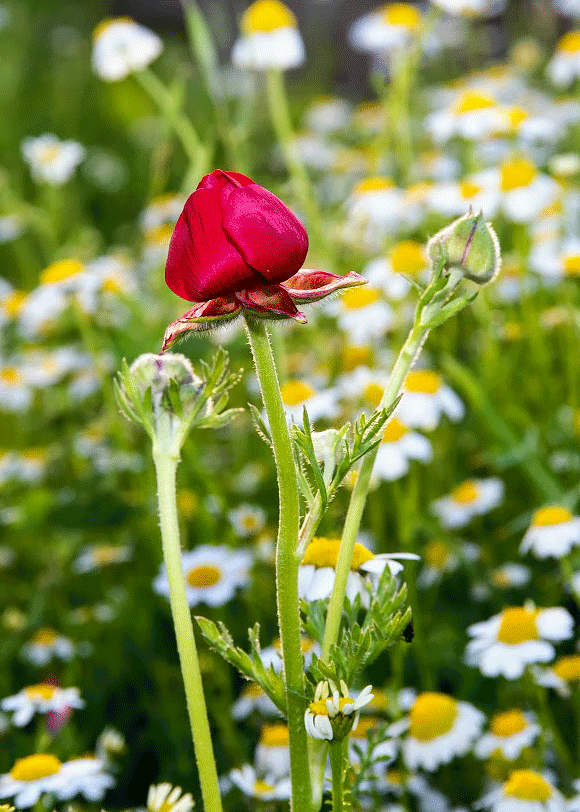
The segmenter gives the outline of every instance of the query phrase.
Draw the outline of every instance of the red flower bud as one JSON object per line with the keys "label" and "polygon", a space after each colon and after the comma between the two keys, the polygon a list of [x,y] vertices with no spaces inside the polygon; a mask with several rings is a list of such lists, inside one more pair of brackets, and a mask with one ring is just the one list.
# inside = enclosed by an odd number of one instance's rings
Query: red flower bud
{"label": "red flower bud", "polygon": [[216,170],[203,178],[194,192],[190,195],[176,225],[170,244],[165,277],[168,287],[181,298],[195,302],[203,302],[216,297],[226,297],[241,291],[250,291],[263,286],[275,285],[288,279],[300,270],[307,254],[308,240],[306,230],[288,208],[274,195],[242,174]]}

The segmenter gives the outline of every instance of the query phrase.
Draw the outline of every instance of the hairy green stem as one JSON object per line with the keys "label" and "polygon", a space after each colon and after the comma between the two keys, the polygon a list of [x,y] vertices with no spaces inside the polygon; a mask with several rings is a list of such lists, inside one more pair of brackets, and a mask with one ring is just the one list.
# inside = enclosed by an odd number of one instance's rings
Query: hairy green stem
{"label": "hairy green stem", "polygon": [[330,761],[332,777],[332,812],[343,812],[343,768],[345,740],[334,740],[330,742]]}
{"label": "hairy green stem", "polygon": [[311,809],[310,776],[304,715],[305,707],[303,663],[298,591],[298,569],[299,495],[293,450],[285,415],[268,331],[263,321],[246,319],[246,327],[271,434],[278,480],[279,498],[279,521],[276,560],[276,579],[278,618],[283,658],[289,734],[292,794],[291,809],[295,812],[307,812]]}
{"label": "hairy green stem", "polygon": [[186,697],[189,717],[205,812],[223,812],[211,736],[190,610],[187,600],[182,565],[176,501],[176,471],[179,459],[161,450],[154,442],[153,455],[157,479],[159,512],[163,551],[170,593],[170,602]]}

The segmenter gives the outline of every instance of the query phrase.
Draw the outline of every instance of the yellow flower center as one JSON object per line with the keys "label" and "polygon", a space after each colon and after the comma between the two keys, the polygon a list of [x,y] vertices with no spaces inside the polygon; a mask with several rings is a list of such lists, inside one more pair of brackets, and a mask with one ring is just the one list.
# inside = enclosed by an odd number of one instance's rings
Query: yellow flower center
{"label": "yellow flower center", "polygon": [[504,610],[502,613],[500,626],[497,638],[499,642],[509,645],[516,645],[530,641],[537,640],[539,636],[536,621],[538,611],[534,610],[529,610],[523,607],[512,607]]}
{"label": "yellow flower center", "polygon": [[56,691],[54,686],[47,684],[38,684],[36,685],[29,686],[24,689],[27,698],[34,700],[48,700],[52,699]]}
{"label": "yellow flower center", "polygon": [[398,770],[392,770],[387,772],[386,776],[388,781],[392,785],[397,786],[401,786],[403,782],[403,775],[402,771]]}
{"label": "yellow flower center", "polygon": [[0,381],[5,384],[10,385],[16,385],[21,382],[21,377],[19,372],[17,368],[9,366],[3,366],[0,372]]}
{"label": "yellow flower center", "polygon": [[358,310],[373,304],[379,300],[379,292],[370,288],[356,287],[345,291],[341,298],[341,303],[344,309],[349,310]]}
{"label": "yellow flower center", "polygon": [[136,25],[133,19],[127,16],[122,16],[105,20],[98,24],[93,31],[92,37],[94,42],[98,40],[103,33],[113,25],[120,22],[125,23]]}
{"label": "yellow flower center", "polygon": [[187,583],[192,587],[198,589],[210,588],[219,582],[222,576],[221,572],[218,568],[211,566],[201,566],[191,570],[186,577]]}
{"label": "yellow flower center", "polygon": [[254,783],[254,793],[259,796],[269,794],[273,792],[275,788],[274,786],[262,780],[256,780]]}
{"label": "yellow flower center", "polygon": [[[309,710],[315,715],[329,716],[328,710],[326,704],[326,700],[319,700],[309,704]],[[354,704],[354,699],[350,698],[340,697],[338,703],[339,713],[342,713],[344,708]]]}
{"label": "yellow flower center", "polygon": [[521,124],[529,117],[528,113],[522,108],[515,107],[510,109],[507,111],[508,127],[509,131],[513,133],[517,133]]}
{"label": "yellow flower center", "polygon": [[35,781],[57,774],[60,770],[62,765],[58,758],[53,755],[47,754],[33,754],[16,761],[10,772],[11,778],[15,781],[25,782],[30,781]]}
{"label": "yellow flower center", "polygon": [[475,93],[466,93],[457,100],[453,108],[453,112],[457,115],[462,115],[468,113],[489,109],[496,107],[496,102],[490,97],[483,94]]}
{"label": "yellow flower center", "polygon": [[503,790],[504,796],[531,802],[546,802],[552,795],[552,788],[548,782],[539,774],[531,770],[522,769],[513,771],[504,786]]}
{"label": "yellow flower center", "polygon": [[535,166],[524,159],[518,160],[510,161],[502,165],[500,172],[501,184],[501,191],[508,192],[518,189],[528,187],[536,177],[537,173]]}
{"label": "yellow flower center", "polygon": [[102,566],[115,562],[120,555],[117,547],[110,545],[101,545],[94,548],[92,552],[92,556],[97,565]]}
{"label": "yellow flower center", "polygon": [[287,747],[289,743],[289,737],[288,726],[283,724],[273,724],[271,725],[264,725],[262,728],[260,738],[260,744],[267,747]]}
{"label": "yellow flower center", "polygon": [[404,3],[396,3],[382,8],[382,17],[387,26],[401,27],[411,31],[416,30],[421,24],[422,20],[422,16],[415,6]]}
{"label": "yellow flower center", "polygon": [[465,505],[473,503],[477,501],[479,494],[476,484],[472,482],[465,482],[454,489],[451,494],[451,499],[457,504]]}
{"label": "yellow flower center", "polygon": [[258,2],[253,3],[244,13],[241,20],[241,27],[242,31],[245,35],[249,35],[259,33],[266,33],[286,28],[297,28],[297,23],[295,15],[283,4],[277,0],[258,0]]}
{"label": "yellow flower center", "polygon": [[349,372],[362,365],[370,365],[372,358],[372,349],[368,346],[351,346],[347,345],[342,349],[341,370],[345,372]]}
{"label": "yellow flower center", "polygon": [[460,192],[462,197],[467,200],[472,199],[482,191],[481,187],[471,182],[465,181],[460,184]]}
{"label": "yellow flower center", "polygon": [[418,370],[409,372],[405,381],[405,390],[410,393],[435,395],[441,387],[441,379],[439,375],[430,371],[424,370]]}
{"label": "yellow flower center", "polygon": [[374,729],[380,720],[376,717],[371,717],[373,716],[360,719],[356,730],[351,730],[349,736],[354,739],[363,740],[365,739],[368,732]]}
{"label": "yellow flower center", "polygon": [[444,570],[445,565],[449,558],[450,552],[448,545],[444,542],[440,540],[433,540],[426,545],[423,552],[423,558],[427,567],[440,571]]}
{"label": "yellow flower center", "polygon": [[245,698],[257,699],[262,697],[265,695],[263,689],[256,683],[250,682],[245,685],[240,695]]}
{"label": "yellow flower center", "polygon": [[379,386],[377,383],[369,383],[365,388],[363,394],[363,399],[375,408],[378,407],[379,403],[380,403],[384,393],[384,387]]}
{"label": "yellow flower center", "polygon": [[563,265],[564,271],[566,275],[576,276],[580,274],[580,255],[568,255],[563,258]]}
{"label": "yellow flower center", "polygon": [[393,272],[414,276],[426,268],[427,264],[423,250],[422,244],[413,240],[405,240],[395,245],[392,249],[390,255],[390,261]]}
{"label": "yellow flower center", "polygon": [[110,276],[105,278],[102,285],[102,291],[106,293],[115,294],[120,293],[122,289],[119,281],[113,277]]}
{"label": "yellow flower center", "polygon": [[45,628],[39,630],[33,637],[31,642],[35,645],[48,646],[53,644],[57,640],[58,636],[56,632],[51,629]]}
{"label": "yellow flower center", "polygon": [[1,306],[4,311],[10,318],[14,318],[18,316],[22,308],[24,302],[27,297],[26,293],[22,291],[14,291],[4,299]]}
{"label": "yellow flower center", "polygon": [[384,444],[395,443],[402,439],[403,436],[407,433],[407,429],[398,418],[394,417],[387,422],[383,437],[381,442]]}
{"label": "yellow flower center", "polygon": [[83,264],[79,261],[74,259],[69,259],[56,262],[47,267],[40,275],[39,282],[42,285],[53,285],[76,276],[83,272],[84,268]]}
{"label": "yellow flower center", "polygon": [[427,692],[419,695],[410,712],[410,735],[419,741],[428,742],[449,732],[453,727],[458,712],[456,702],[450,697],[444,694],[432,692]]}
{"label": "yellow flower center", "polygon": [[381,177],[372,177],[359,182],[354,189],[354,195],[357,196],[377,192],[386,191],[394,188],[394,183],[389,179]]}
{"label": "yellow flower center", "polygon": [[281,388],[281,394],[282,400],[285,406],[292,407],[297,406],[305,402],[315,394],[315,390],[310,386],[302,381],[297,380],[285,383]]}
{"label": "yellow flower center", "polygon": [[45,147],[39,157],[40,163],[47,165],[55,161],[58,156],[60,149],[59,145],[54,145]]}
{"label": "yellow flower center", "polygon": [[504,738],[510,737],[520,733],[525,730],[528,725],[527,720],[524,715],[520,710],[512,710],[503,713],[497,714],[492,717],[490,728],[493,735]]}
{"label": "yellow flower center", "polygon": [[506,572],[500,569],[493,572],[491,579],[494,586],[501,588],[507,588],[512,585],[509,577]]}
{"label": "yellow flower center", "polygon": [[580,680],[580,655],[571,655],[569,656],[564,656],[557,660],[553,667],[554,673],[561,679],[568,682]]}
{"label": "yellow flower center", "polygon": [[[302,566],[306,566],[310,565],[319,568],[323,568],[328,567],[335,568],[339,554],[341,542],[340,539],[332,539],[321,537],[313,539],[307,548],[302,562]],[[374,555],[365,547],[361,544],[357,542],[354,547],[353,557],[351,563],[351,570],[356,571],[366,562],[373,559]]]}
{"label": "yellow flower center", "polygon": [[554,526],[568,522],[572,519],[572,514],[565,508],[558,506],[549,506],[540,509],[535,512],[531,524],[535,527],[539,527]]}
{"label": "yellow flower center", "polygon": [[571,54],[577,54],[580,50],[580,31],[576,30],[577,31],[572,31],[563,36],[558,43],[556,50],[558,53]]}

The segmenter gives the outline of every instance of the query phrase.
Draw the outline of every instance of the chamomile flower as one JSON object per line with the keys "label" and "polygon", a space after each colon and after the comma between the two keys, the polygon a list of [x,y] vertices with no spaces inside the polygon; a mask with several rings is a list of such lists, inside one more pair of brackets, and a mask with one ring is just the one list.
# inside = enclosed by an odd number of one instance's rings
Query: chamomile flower
{"label": "chamomile flower", "polygon": [[281,395],[287,420],[302,426],[303,408],[306,407],[311,423],[323,418],[330,419],[336,418],[339,412],[337,391],[332,388],[324,389],[318,392],[306,381],[298,379],[284,383],[281,387]]}
{"label": "chamomile flower", "polygon": [[476,516],[484,515],[497,507],[503,499],[504,488],[503,483],[499,478],[491,477],[492,478],[467,480],[458,486],[448,495],[435,500],[431,505],[431,509],[439,518],[444,527],[449,528],[461,527],[467,524]]}
{"label": "chamomile flower", "polygon": [[[298,574],[298,588],[300,598],[309,602],[326,599],[331,595],[334,584],[336,567],[341,544],[340,539],[332,539],[319,537],[313,539],[306,549]],[[354,547],[354,551],[350,571],[347,578],[346,595],[351,602],[360,594],[363,605],[368,604],[369,592],[373,584],[382,574],[387,566],[394,576],[404,568],[396,559],[418,560],[418,556],[406,553],[399,553],[375,555],[363,545],[357,542]]]}
{"label": "chamomile flower", "polygon": [[418,695],[410,711],[409,716],[390,726],[387,730],[388,735],[398,736],[406,733],[401,745],[405,764],[411,771],[420,767],[429,771],[434,771],[442,764],[446,764],[457,756],[465,755],[479,735],[485,720],[484,714],[469,703],[456,700],[445,694],[433,692],[425,692]]}
{"label": "chamomile flower", "polygon": [[392,308],[382,297],[379,291],[368,287],[359,287],[347,290],[339,299],[332,303],[337,314],[339,327],[347,334],[350,343],[358,346],[366,344],[370,341],[382,338],[393,325],[394,319]]}
{"label": "chamomile flower", "polygon": [[232,717],[237,720],[245,719],[256,710],[260,715],[269,717],[281,715],[279,711],[274,703],[257,683],[250,682],[246,682],[239,696],[232,706]]}
{"label": "chamomile flower", "polygon": [[346,128],[351,119],[352,113],[352,109],[350,105],[346,100],[336,97],[323,97],[314,100],[307,109],[305,115],[305,123],[307,128],[321,135],[327,135]]}
{"label": "chamomile flower", "polygon": [[193,796],[189,793],[183,793],[182,787],[174,786],[169,783],[162,783],[158,785],[151,785],[148,790],[147,801],[146,805],[148,812],[191,812],[194,806]]}
{"label": "chamomile flower", "polygon": [[[266,669],[273,668],[278,673],[282,672],[283,663],[280,638],[276,638],[270,646],[261,649],[260,656],[262,663]],[[304,660],[305,667],[308,668],[312,661],[313,653],[320,657],[321,651],[319,644],[314,640],[306,636],[301,636],[301,649]]]}
{"label": "chamomile flower", "polygon": [[552,688],[561,696],[566,697],[571,696],[572,686],[580,681],[580,655],[575,655],[562,656],[554,662],[551,666],[544,669],[536,668],[534,671],[534,677],[538,684]]}
{"label": "chamomile flower", "polygon": [[528,223],[537,218],[543,210],[556,202],[561,193],[561,189],[557,182],[544,173],[539,172],[534,164],[525,158],[505,161],[498,169],[498,179],[501,196],[501,207],[508,218],[517,223]]}
{"label": "chamomile flower", "polygon": [[130,560],[133,552],[131,547],[127,545],[114,545],[103,544],[99,545],[87,545],[73,563],[72,568],[77,573],[82,573],[91,572],[112,564],[122,563]]}
{"label": "chamomile flower", "polygon": [[416,460],[427,463],[432,457],[432,447],[430,441],[425,437],[417,432],[409,430],[397,417],[392,417],[387,424],[377,451],[374,469],[374,474],[380,479],[387,481],[393,481],[402,477],[409,471],[409,460]]}
{"label": "chamomile flower", "polygon": [[495,714],[490,721],[490,731],[482,736],[475,744],[474,751],[479,758],[486,759],[499,750],[507,760],[512,761],[518,757],[524,748],[531,746],[542,730],[532,714],[515,709]]}
{"label": "chamomile flower", "polygon": [[236,67],[248,70],[266,70],[270,68],[285,70],[299,66],[304,62],[305,56],[304,43],[298,30],[296,17],[291,10],[278,0],[257,0],[245,10],[241,20],[241,28],[242,36],[235,42],[231,56],[232,62]]}
{"label": "chamomile flower", "polygon": [[26,381],[20,367],[13,363],[8,363],[0,361],[0,409],[5,411],[16,412],[21,412],[26,410],[31,406],[33,395],[33,390]]}
{"label": "chamomile flower", "polygon": [[255,765],[258,772],[277,779],[286,778],[290,772],[289,737],[288,726],[281,723],[265,725],[261,728],[259,741],[255,753]]}
{"label": "chamomile flower", "polygon": [[428,115],[425,121],[425,126],[436,144],[444,144],[453,137],[460,137],[467,140],[476,142],[489,137],[494,133],[501,129],[504,121],[501,107],[495,99],[486,93],[469,90],[458,96],[452,104],[443,110],[439,110]]}
{"label": "chamomile flower", "polygon": [[[249,580],[249,572],[252,562],[252,556],[245,550],[236,550],[223,546],[200,545],[195,550],[182,553],[182,567],[186,585],[186,596],[190,607],[203,603],[210,606],[222,606],[233,598],[237,589],[246,585]],[[164,563],[158,576],[154,581],[153,586],[156,592],[169,598],[169,584]]]}
{"label": "chamomile flower", "polygon": [[448,14],[472,17],[480,17],[484,18],[496,16],[502,13],[506,4],[506,0],[431,0],[432,3]]}
{"label": "chamomile flower", "polygon": [[409,3],[398,2],[384,6],[365,15],[357,20],[351,28],[349,34],[349,42],[357,51],[386,54],[391,51],[407,46],[421,33],[423,19],[422,14],[418,7]]}
{"label": "chamomile flower", "polygon": [[422,244],[414,240],[406,240],[397,243],[391,247],[386,257],[380,257],[368,263],[363,272],[364,276],[374,288],[382,290],[387,298],[396,301],[403,299],[407,294],[411,286],[406,277],[422,280],[428,271],[429,264]]}
{"label": "chamomile flower", "polygon": [[170,193],[155,197],[142,212],[139,219],[141,227],[145,233],[161,227],[169,223],[174,225],[177,221],[183,209],[185,203],[185,199],[180,193]]}
{"label": "chamomile flower", "polygon": [[471,625],[467,630],[471,639],[466,650],[466,661],[471,665],[477,666],[485,676],[495,677],[501,675],[509,679],[517,679],[523,674],[527,665],[535,663],[543,663],[551,661],[556,653],[552,644],[572,637],[574,622],[570,614],[562,607],[543,609],[536,609],[531,606],[522,607],[509,607],[485,621]]}
{"label": "chamomile flower", "polygon": [[503,590],[522,587],[529,582],[531,575],[530,569],[527,567],[515,562],[506,562],[491,572],[490,579],[492,586]]}
{"label": "chamomile flower", "polygon": [[575,30],[567,32],[559,41],[552,58],[548,64],[546,71],[548,77],[557,87],[566,87],[572,84],[575,79],[580,75],[580,30]]}
{"label": "chamomile flower", "polygon": [[350,695],[348,688],[344,682],[340,681],[340,689],[331,681],[322,681],[317,684],[313,703],[311,702],[305,712],[304,719],[307,733],[313,738],[319,740],[330,740],[344,738],[352,729],[357,727],[360,709],[372,701],[372,686],[368,685],[355,698]]}
{"label": "chamomile flower", "polygon": [[574,547],[580,545],[580,517],[573,516],[569,510],[557,505],[552,505],[540,509],[535,512],[530,525],[524,536],[520,546],[520,554],[531,552],[538,558],[554,557],[559,558],[567,556]]}
{"label": "chamomile flower", "polygon": [[559,791],[540,773],[526,769],[519,769],[511,772],[506,782],[499,788],[489,793],[479,802],[478,806],[489,808],[494,812],[566,812],[566,801]]}
{"label": "chamomile flower", "polygon": [[152,31],[127,17],[121,17],[103,21],[97,27],[93,33],[92,69],[101,79],[111,82],[123,79],[133,72],[142,70],[159,56],[163,48],[163,44],[160,38]]}
{"label": "chamomile flower", "polygon": [[260,532],[265,526],[266,516],[264,510],[258,506],[246,504],[242,504],[228,512],[228,517],[237,535],[244,537],[254,536]]}
{"label": "chamomile flower", "polygon": [[289,778],[284,778],[277,780],[269,776],[259,777],[259,773],[250,764],[245,764],[241,767],[230,771],[229,776],[231,782],[243,792],[246,796],[264,801],[281,800],[289,800],[291,793],[291,783]]}
{"label": "chamomile flower", "polygon": [[529,267],[543,278],[546,284],[568,277],[576,278],[580,277],[580,241],[576,236],[562,240],[553,241],[549,240],[537,243],[532,248],[529,259]]}
{"label": "chamomile flower", "polygon": [[53,659],[57,659],[67,661],[72,658],[75,650],[72,641],[61,635],[51,628],[42,628],[36,632],[30,640],[22,647],[21,652],[22,656],[30,662],[38,666],[43,666],[49,663]]}
{"label": "chamomile flower", "polygon": [[81,698],[79,689],[75,687],[65,689],[46,683],[27,686],[13,696],[6,697],[0,701],[0,708],[5,711],[12,712],[12,723],[19,728],[27,725],[35,713],[44,714],[69,708],[83,708],[85,704]]}
{"label": "chamomile flower", "polygon": [[427,196],[427,202],[430,210],[445,217],[453,217],[463,215],[470,207],[475,211],[484,211],[487,217],[493,217],[499,207],[500,195],[486,180],[486,171],[463,181],[438,184],[432,187]]}
{"label": "chamomile flower", "polygon": [[445,384],[439,375],[429,370],[413,370],[407,375],[403,388],[403,396],[394,413],[403,424],[411,428],[417,428],[427,431],[435,430],[443,414],[453,421],[461,420],[464,415],[464,405],[455,392]]}
{"label": "chamomile flower", "polygon": [[32,177],[38,182],[44,182],[54,186],[60,186],[67,182],[73,175],[77,167],[85,157],[85,148],[79,143],[73,140],[61,141],[56,135],[47,133],[38,137],[25,138],[21,145],[21,151],[24,160],[29,166]]}
{"label": "chamomile flower", "polygon": [[424,565],[417,580],[418,585],[428,587],[441,580],[444,575],[455,571],[462,561],[475,561],[479,556],[479,548],[475,544],[464,543],[458,548],[441,539],[432,539],[423,549],[421,557]]}

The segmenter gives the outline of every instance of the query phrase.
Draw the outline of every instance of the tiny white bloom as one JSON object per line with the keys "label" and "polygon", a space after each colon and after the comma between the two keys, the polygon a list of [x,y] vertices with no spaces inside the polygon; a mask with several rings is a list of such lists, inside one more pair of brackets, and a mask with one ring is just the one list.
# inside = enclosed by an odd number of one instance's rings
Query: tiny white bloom
{"label": "tiny white bloom", "polygon": [[92,572],[110,564],[120,563],[125,562],[130,560],[132,556],[132,547],[125,545],[114,545],[103,544],[99,545],[87,545],[73,563],[72,567],[75,572],[80,573]]}
{"label": "tiny white bloom", "polygon": [[289,734],[287,725],[280,723],[263,725],[260,732],[260,738],[255,753],[255,765],[258,772],[272,777],[277,780],[288,777],[290,773]]}
{"label": "tiny white bloom", "polygon": [[479,758],[486,759],[499,750],[508,761],[513,761],[518,757],[524,748],[531,746],[542,730],[532,714],[515,709],[495,714],[491,719],[489,732],[484,734],[475,744],[474,751]]}
{"label": "tiny white bloom", "polygon": [[85,156],[85,148],[79,143],[73,140],[61,141],[55,134],[45,134],[38,137],[25,138],[21,146],[22,156],[29,166],[33,178],[37,181],[59,186],[65,183],[72,177],[77,166],[81,163]]}
{"label": "tiny white bloom", "polygon": [[520,554],[531,552],[538,558],[545,558],[550,557],[561,558],[569,554],[574,547],[580,545],[580,517],[575,517],[565,508],[553,504],[535,511],[530,525],[524,536],[520,546]]}
{"label": "tiny white bloom", "polygon": [[489,808],[494,812],[566,812],[566,801],[559,791],[540,773],[526,769],[519,769],[511,772],[507,780],[500,788],[493,790],[478,802],[478,806]]}
{"label": "tiny white bloom", "polygon": [[22,647],[21,652],[22,656],[34,664],[39,666],[43,666],[47,664],[54,658],[66,661],[70,660],[74,653],[74,645],[69,639],[59,634],[51,628],[43,628],[36,632],[30,640]]}
{"label": "tiny white bloom", "polygon": [[303,408],[306,407],[310,421],[313,423],[323,418],[330,419],[337,417],[339,413],[338,402],[338,392],[333,388],[328,388],[317,392],[310,384],[303,380],[296,379],[285,383],[281,387],[281,395],[284,409],[288,422],[295,423],[300,426],[303,418]]}
{"label": "tiny white bloom", "polygon": [[5,711],[12,712],[12,721],[15,726],[20,727],[26,726],[36,713],[45,714],[55,711],[60,711],[68,707],[73,708],[83,708],[85,704],[81,698],[79,689],[74,687],[65,689],[46,683],[27,686],[16,694],[5,698],[0,701],[0,708]]}
{"label": "tiny white bloom", "polygon": [[239,696],[232,706],[232,717],[237,720],[244,719],[249,716],[252,712],[256,711],[261,715],[270,717],[281,715],[273,701],[268,697],[260,686],[252,682],[246,682]]}
{"label": "tiny white bloom", "polygon": [[384,54],[409,45],[417,35],[421,33],[423,17],[418,7],[409,3],[396,2],[382,7],[367,14],[355,21],[349,32],[349,42],[356,49],[363,52],[377,52]]}
{"label": "tiny white bloom", "polygon": [[228,512],[228,517],[236,533],[240,536],[247,537],[256,535],[262,530],[265,524],[266,518],[264,510],[258,506],[246,504],[242,504]]}
{"label": "tiny white bloom", "polygon": [[534,669],[534,677],[538,684],[548,687],[553,688],[560,696],[567,697],[571,695],[572,685],[580,681],[580,655],[575,654],[562,657],[556,660],[551,666],[544,669],[538,667]]}
{"label": "tiny white bloom", "polygon": [[456,393],[444,383],[439,375],[429,370],[413,370],[407,375],[403,388],[403,395],[394,413],[406,426],[431,431],[436,428],[443,415],[454,421],[462,420],[464,413],[464,405]]}
{"label": "tiny white bloom", "polygon": [[432,447],[430,441],[419,433],[407,429],[397,417],[392,417],[387,424],[376,454],[374,473],[380,479],[387,481],[393,481],[402,477],[409,471],[409,460],[416,460],[427,463],[432,457]]}
{"label": "tiny white bloom", "polygon": [[502,501],[504,489],[503,482],[498,478],[493,478],[468,480],[457,487],[448,495],[435,500],[431,505],[431,509],[440,519],[445,528],[456,528],[466,525],[476,516],[484,515],[497,507]]}
{"label": "tiny white bloom", "polygon": [[184,793],[181,787],[173,785],[169,783],[162,783],[158,785],[150,785],[147,797],[147,808],[148,812],[191,812],[194,806],[193,796],[189,793]]}
{"label": "tiny white bloom", "polygon": [[337,735],[341,737],[357,727],[360,709],[364,707],[372,701],[373,697],[371,684],[365,687],[356,698],[351,696],[345,683],[341,681],[340,689],[331,681],[318,682],[313,700],[305,711],[304,720],[307,733],[314,739],[331,741]]}
{"label": "tiny white bloom", "polygon": [[394,323],[394,315],[391,307],[382,297],[380,291],[367,287],[358,287],[345,291],[339,299],[330,304],[334,307],[327,307],[328,311],[337,313],[339,327],[346,332],[350,343],[358,346],[363,345],[372,340],[382,339]]}
{"label": "tiny white bloom", "polygon": [[277,780],[268,776],[259,778],[255,768],[248,764],[244,764],[241,768],[232,770],[229,774],[232,783],[236,786],[246,795],[250,797],[265,801],[278,800],[289,800],[291,793],[291,785],[289,777]]}
{"label": "tiny white bloom", "polygon": [[296,67],[304,62],[305,54],[303,41],[298,29],[295,15],[280,0],[257,0],[248,7],[242,16],[241,25],[242,36],[235,42],[231,56],[234,66],[242,69],[259,71],[274,68],[285,70]]}
{"label": "tiny white bloom", "polygon": [[146,67],[159,56],[163,48],[162,40],[153,32],[147,28],[126,17],[120,17],[102,22],[94,31],[93,38],[92,66],[95,73],[102,79],[106,81],[117,81],[127,77],[130,73],[141,70]]}

